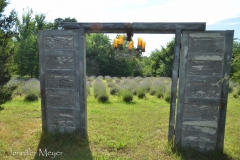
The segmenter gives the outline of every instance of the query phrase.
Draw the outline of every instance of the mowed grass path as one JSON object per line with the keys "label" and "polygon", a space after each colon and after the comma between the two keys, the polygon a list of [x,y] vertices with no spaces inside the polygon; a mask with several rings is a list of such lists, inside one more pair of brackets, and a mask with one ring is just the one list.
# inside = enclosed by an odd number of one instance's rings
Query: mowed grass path
{"label": "mowed grass path", "polygon": [[[3,105],[4,109],[0,111],[0,159],[53,159],[54,155],[43,155],[44,151],[57,152],[62,152],[60,156],[55,154],[55,159],[85,159],[164,159],[240,159],[240,104],[240,100],[232,98],[230,93],[227,114],[227,118],[224,153],[223,155],[213,153],[205,155],[190,151],[172,151],[167,142],[169,111],[169,104],[162,99],[151,96],[147,93],[147,98],[139,100],[135,96],[132,103],[124,103],[116,96],[110,96],[109,102],[104,104],[98,102],[92,95],[88,97],[87,107],[88,115],[88,139],[82,139],[73,135],[61,136],[63,135],[43,135],[41,129],[41,112],[40,101],[31,103],[16,99]],[[25,155],[20,155],[20,152],[25,152]]]}

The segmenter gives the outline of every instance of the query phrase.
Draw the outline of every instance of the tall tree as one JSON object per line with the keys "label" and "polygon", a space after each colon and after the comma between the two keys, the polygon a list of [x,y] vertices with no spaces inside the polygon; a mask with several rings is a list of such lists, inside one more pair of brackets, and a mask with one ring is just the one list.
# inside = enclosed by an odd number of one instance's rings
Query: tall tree
{"label": "tall tree", "polygon": [[16,13],[15,11],[11,11],[10,15],[8,17],[3,14],[5,7],[9,4],[8,1],[4,0],[0,0],[0,105],[4,103],[11,98],[11,94],[14,88],[15,87],[10,87],[5,85],[10,79],[11,78],[10,71],[11,59],[13,55],[14,51],[14,47],[13,38],[11,38],[15,35],[14,28],[16,17]]}
{"label": "tall tree", "polygon": [[87,74],[90,75],[101,75],[106,76],[104,75],[115,76],[132,76],[134,75],[135,67],[137,63],[136,60],[130,61],[123,60],[119,60],[115,59],[115,54],[112,46],[111,41],[107,35],[103,34],[96,33],[94,34],[87,34],[86,37],[86,47],[87,67]]}
{"label": "tall tree", "polygon": [[156,48],[154,52],[153,50],[151,54],[148,58],[146,56],[141,62],[142,66],[142,75],[145,76],[156,76],[167,77],[171,77],[172,75],[172,66],[174,50],[174,40],[171,40],[173,41],[168,42],[166,47],[161,46],[161,50],[157,49]]}
{"label": "tall tree", "polygon": [[31,10],[28,10],[23,14],[21,18],[18,18],[17,23],[17,29],[19,33],[19,35],[16,40],[17,40],[16,45],[17,43],[17,51],[16,55],[15,60],[18,65],[18,74],[21,76],[39,77],[39,64],[38,43],[38,30],[50,29],[49,28],[49,24],[45,21],[46,15],[42,14],[38,14],[34,15],[32,8]]}

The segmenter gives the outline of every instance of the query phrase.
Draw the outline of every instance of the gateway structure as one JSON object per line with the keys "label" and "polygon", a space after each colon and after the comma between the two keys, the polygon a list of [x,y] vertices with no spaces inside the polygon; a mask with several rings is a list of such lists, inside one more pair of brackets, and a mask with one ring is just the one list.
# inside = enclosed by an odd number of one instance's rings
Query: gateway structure
{"label": "gateway structure", "polygon": [[[86,96],[86,62],[85,33],[125,33],[130,30],[134,33],[161,34],[175,34],[174,60],[173,61],[171,98],[169,122],[169,130],[168,139],[176,144],[195,147],[199,149],[205,149],[210,150],[215,149],[223,151],[228,92],[228,86],[226,78],[230,72],[230,66],[234,31],[229,30],[225,31],[205,31],[206,23],[198,23],[63,23],[64,30],[55,30],[39,31],[39,50],[40,72],[42,116],[42,128],[44,132],[51,133],[57,131],[62,133],[69,132],[74,132],[82,136],[87,135],[87,119]],[[175,109],[177,105],[176,116],[175,115]],[[176,103],[176,97],[178,97],[178,101]],[[179,77],[179,85],[177,82]]]}

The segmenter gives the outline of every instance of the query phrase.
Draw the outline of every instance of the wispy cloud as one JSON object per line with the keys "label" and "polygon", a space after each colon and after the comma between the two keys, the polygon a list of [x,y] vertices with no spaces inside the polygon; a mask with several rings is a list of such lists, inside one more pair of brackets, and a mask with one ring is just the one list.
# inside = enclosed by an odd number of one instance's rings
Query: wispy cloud
{"label": "wispy cloud", "polygon": [[230,23],[226,23],[226,25],[236,25],[240,24],[240,22],[232,22]]}

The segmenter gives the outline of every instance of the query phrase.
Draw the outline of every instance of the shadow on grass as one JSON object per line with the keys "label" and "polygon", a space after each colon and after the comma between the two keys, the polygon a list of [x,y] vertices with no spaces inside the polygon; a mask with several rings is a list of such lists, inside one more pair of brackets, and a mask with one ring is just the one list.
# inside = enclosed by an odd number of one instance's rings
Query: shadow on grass
{"label": "shadow on grass", "polygon": [[170,146],[171,153],[169,154],[173,154],[177,156],[178,157],[183,160],[193,160],[191,159],[198,160],[232,160],[233,158],[225,153],[221,153],[217,151],[198,151],[195,149],[191,147],[184,147],[176,146],[174,147]]}
{"label": "shadow on grass", "polygon": [[40,139],[40,141],[34,158],[35,160],[48,159],[56,159],[65,160],[65,159],[69,160],[73,159],[84,160],[93,160],[92,154],[89,145],[88,137],[84,138],[82,138],[74,134],[63,134],[45,134],[43,133]]}

